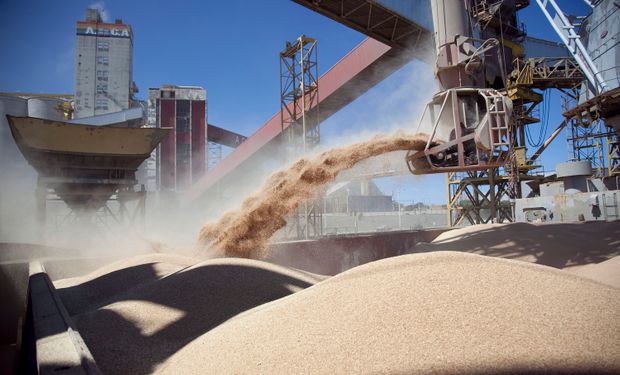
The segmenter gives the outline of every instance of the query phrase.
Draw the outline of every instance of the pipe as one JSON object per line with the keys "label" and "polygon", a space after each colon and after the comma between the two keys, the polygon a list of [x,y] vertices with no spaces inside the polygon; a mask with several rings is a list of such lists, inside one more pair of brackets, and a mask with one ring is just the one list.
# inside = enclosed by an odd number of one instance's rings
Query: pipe
{"label": "pipe", "polygon": [[537,159],[545,150],[559,134],[566,125],[568,121],[566,118],[554,131],[541,146],[532,156],[526,163],[530,164],[537,160]]}
{"label": "pipe", "polygon": [[[474,85],[474,78],[469,74],[465,74],[464,69],[460,64],[468,56],[463,53],[462,45],[467,44],[470,37],[468,13],[464,0],[431,0],[431,5],[434,29],[434,36],[436,52],[436,58],[435,73],[440,83],[442,90],[458,87],[469,86]],[[466,48],[463,50],[468,50],[471,48]]]}
{"label": "pipe", "polygon": [[432,15],[435,34],[435,45],[437,54],[441,53],[441,47],[449,43],[453,43],[456,36],[470,36],[466,19],[467,12],[464,0],[431,0]]}

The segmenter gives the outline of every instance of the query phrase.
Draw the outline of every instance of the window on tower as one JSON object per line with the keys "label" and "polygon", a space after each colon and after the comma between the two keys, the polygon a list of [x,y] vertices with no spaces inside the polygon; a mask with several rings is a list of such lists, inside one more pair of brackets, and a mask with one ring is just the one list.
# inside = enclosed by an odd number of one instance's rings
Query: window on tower
{"label": "window on tower", "polygon": [[99,65],[108,66],[109,64],[109,57],[107,56],[97,56],[97,62]]}
{"label": "window on tower", "polygon": [[109,85],[101,83],[103,84],[97,84],[96,89],[96,93],[99,94],[104,94],[104,95],[108,93],[108,86]]}
{"label": "window on tower", "polygon": [[97,50],[101,52],[105,52],[109,51],[109,42],[102,41],[98,41],[100,42],[97,42]]}
{"label": "window on tower", "polygon": [[103,81],[107,82],[108,80],[108,74],[109,72],[105,70],[101,70],[97,71],[97,80],[99,81]]}
{"label": "window on tower", "polygon": [[176,132],[180,133],[190,132],[190,100],[178,100],[176,103]]}
{"label": "window on tower", "polygon": [[167,99],[171,98],[175,98],[175,92],[173,91],[161,91],[160,97],[163,98]]}
{"label": "window on tower", "polygon": [[104,98],[97,98],[95,102],[95,110],[108,110],[108,100]]}

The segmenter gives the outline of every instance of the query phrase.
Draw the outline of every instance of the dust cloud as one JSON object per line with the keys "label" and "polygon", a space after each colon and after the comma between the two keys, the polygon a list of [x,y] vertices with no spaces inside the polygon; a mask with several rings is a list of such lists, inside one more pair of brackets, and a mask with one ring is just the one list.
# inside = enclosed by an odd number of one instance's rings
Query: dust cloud
{"label": "dust cloud", "polygon": [[200,230],[199,241],[199,251],[212,253],[216,252],[228,256],[248,258],[259,258],[263,256],[269,240],[274,233],[286,225],[286,218],[295,212],[301,202],[318,197],[324,190],[327,184],[333,181],[341,171],[351,168],[358,163],[369,158],[390,152],[404,150],[423,149],[428,138],[425,134],[407,135],[401,132],[388,136],[378,136],[369,140],[326,151],[311,159],[301,158],[286,168],[272,174],[259,191],[246,199],[239,209],[227,212],[216,221],[206,225]]}

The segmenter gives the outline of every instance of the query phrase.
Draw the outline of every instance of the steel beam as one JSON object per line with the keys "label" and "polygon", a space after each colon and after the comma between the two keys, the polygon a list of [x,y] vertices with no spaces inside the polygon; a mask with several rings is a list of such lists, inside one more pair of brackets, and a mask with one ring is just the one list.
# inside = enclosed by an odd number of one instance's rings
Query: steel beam
{"label": "steel beam", "polygon": [[[347,105],[411,60],[410,52],[401,48],[392,48],[378,41],[371,39],[366,39],[357,46],[318,79],[321,88],[319,121],[323,121],[339,110]],[[204,175],[197,183],[192,186],[182,198],[182,203],[187,204],[206,194],[209,190],[226,177],[233,177],[233,171],[252,160],[254,155],[270,143],[276,140],[282,132],[281,117],[281,111],[274,115],[253,134],[215,167]],[[238,176],[237,183],[243,182],[243,176]]]}
{"label": "steel beam", "polygon": [[393,47],[412,49],[416,57],[434,64],[434,54],[431,50],[432,43],[430,31],[398,13],[372,0],[293,0],[294,2],[354,29],[374,39]]}
{"label": "steel beam", "polygon": [[211,124],[207,124],[207,138],[209,142],[212,142],[217,144],[235,148],[237,147],[247,139],[247,137],[237,133],[221,128]]}

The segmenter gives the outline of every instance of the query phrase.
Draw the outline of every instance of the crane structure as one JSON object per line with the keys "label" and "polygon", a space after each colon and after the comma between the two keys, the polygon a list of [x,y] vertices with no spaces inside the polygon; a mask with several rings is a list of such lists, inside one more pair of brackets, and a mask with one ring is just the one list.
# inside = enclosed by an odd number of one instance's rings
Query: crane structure
{"label": "crane structure", "polygon": [[[285,48],[280,54],[280,105],[281,131],[283,135],[282,143],[286,151],[284,154],[288,163],[315,147],[320,141],[318,66],[317,40],[301,34],[295,41],[286,43]],[[304,201],[299,207],[296,214],[285,229],[287,238],[300,239],[316,238],[322,235],[322,203],[317,201]]]}
{"label": "crane structure", "polygon": [[607,84],[603,78],[601,73],[591,58],[573,24],[563,12],[555,0],[536,0],[536,2],[549,22],[556,32],[582,70],[588,82],[596,94],[600,94],[607,89]]}
{"label": "crane structure", "polygon": [[[600,174],[611,174],[619,168],[617,132],[612,129],[605,130],[597,121],[617,114],[612,109],[618,95],[610,86],[596,58],[591,57],[579,34],[579,24],[572,23],[553,0],[537,0],[538,5],[564,43],[570,55],[565,57],[527,57],[524,48],[525,32],[517,17],[517,12],[531,4],[529,0],[431,0],[437,61],[435,71],[441,89],[427,106],[416,131],[430,136],[423,151],[410,151],[406,158],[410,171],[415,174],[447,173],[447,205],[450,225],[514,221],[514,199],[523,197],[522,182],[543,180],[536,159],[566,127],[573,160],[590,159],[596,165],[600,160]],[[560,89],[575,101],[564,112],[566,119],[545,139],[550,106],[544,95],[547,89]],[[538,139],[532,135],[531,125],[541,123]],[[605,1],[599,0],[592,5],[595,10]],[[528,148],[538,148],[529,158]],[[607,157],[610,169],[605,169],[604,161]]]}
{"label": "crane structure", "polygon": [[[441,91],[431,100],[417,130],[431,136],[425,149],[407,156],[407,165],[413,173],[447,173],[447,204],[451,224],[513,221],[513,200],[523,196],[524,181],[533,186],[543,179],[539,157],[563,131],[586,130],[573,119],[605,119],[607,130],[595,133],[604,147],[602,155],[607,158],[607,175],[619,170],[617,131],[610,131],[609,125],[620,123],[608,120],[616,115],[613,110],[617,95],[612,81],[618,77],[612,65],[602,66],[600,59],[593,51],[593,33],[589,38],[583,34],[581,25],[548,1],[538,1],[537,6],[546,11],[564,37],[567,47],[564,55],[545,48],[551,54],[530,54],[530,39],[518,18],[519,11],[533,4],[531,0],[432,0],[416,2],[379,0],[293,0],[301,5],[365,34],[369,37],[317,80],[321,85],[319,122],[323,120],[413,58],[434,64]],[[254,167],[252,155],[270,150],[269,146],[280,144],[288,137],[289,107],[281,105],[281,110],[193,187],[185,199],[185,203],[208,197],[207,191],[234,181],[235,177]],[[550,89],[557,89],[573,96],[576,102],[567,108],[575,115],[558,124],[548,124],[548,102],[544,94]],[[604,30],[595,35],[605,43],[617,37],[617,26],[607,24],[616,19],[617,6],[612,0],[591,1],[593,12],[606,12],[610,16]],[[597,46],[602,51],[614,51],[613,45]],[[429,25],[425,17],[430,12],[434,22]],[[557,47],[554,43],[542,41],[541,45]],[[588,148],[571,147],[571,153],[578,149],[586,152]],[[583,136],[575,135],[576,146]],[[550,125],[554,130],[546,137]]]}
{"label": "crane structure", "polygon": [[618,152],[619,111],[620,100],[619,75],[616,39],[620,36],[618,25],[620,18],[620,8],[616,2],[605,0],[587,1],[592,11],[588,16],[573,17],[577,22],[571,21],[571,17],[566,16],[555,0],[536,0],[538,5],[559,37],[564,43],[585,76],[583,80],[566,92],[563,104],[564,115],[567,120],[567,142],[569,146],[569,159],[575,161],[590,160],[595,176],[601,178],[620,176],[620,156]]}
{"label": "crane structure", "polygon": [[435,42],[437,56],[435,72],[442,89],[427,106],[416,131],[430,135],[425,150],[408,153],[406,160],[413,174],[436,173],[447,173],[447,193],[448,223],[452,226],[465,222],[476,223],[511,221],[513,217],[509,200],[518,194],[519,181],[524,178],[529,169],[524,161],[525,140],[523,127],[538,121],[531,115],[541,99],[524,84],[509,93],[509,74],[515,70],[515,59],[524,58],[522,43],[525,33],[516,16],[517,11],[529,5],[529,1],[447,0],[432,0],[432,5]]}

